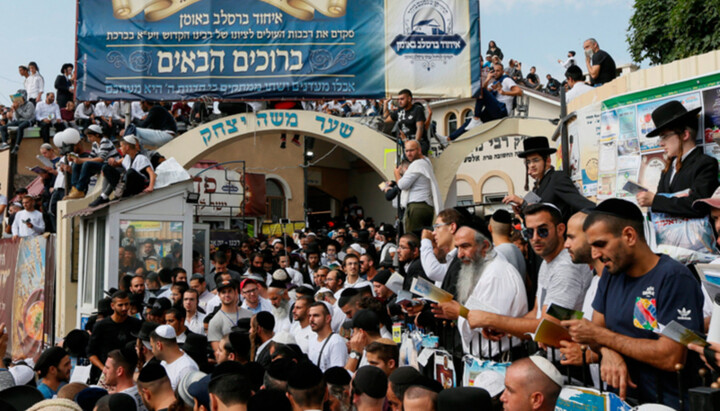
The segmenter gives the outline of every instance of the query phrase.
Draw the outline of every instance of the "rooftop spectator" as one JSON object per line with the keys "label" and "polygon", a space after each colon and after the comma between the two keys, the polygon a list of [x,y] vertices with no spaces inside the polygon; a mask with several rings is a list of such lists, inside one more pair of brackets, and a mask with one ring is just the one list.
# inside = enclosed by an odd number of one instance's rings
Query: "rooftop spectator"
{"label": "rooftop spectator", "polygon": [[396,122],[398,130],[398,135],[403,142],[410,140],[417,140],[420,146],[423,155],[426,155],[429,149],[429,140],[425,128],[425,111],[421,103],[413,103],[412,91],[403,88],[399,93],[397,100],[398,106],[398,110],[391,110],[386,106],[383,116],[386,123],[392,122]]}
{"label": "rooftop spectator", "polygon": [[585,78],[580,67],[575,65],[570,67],[566,70],[565,75],[567,83],[569,89],[565,96],[567,104],[569,103],[574,99],[583,94],[593,89],[588,85],[584,82]]}
{"label": "rooftop spectator", "polygon": [[[109,202],[109,197],[115,189],[121,178],[125,184],[121,197],[128,197],[143,192],[153,192],[156,175],[150,161],[145,155],[140,153],[139,143],[136,137],[132,135],[125,135],[121,143],[122,152],[126,154],[122,160],[111,158],[107,159],[107,164],[103,165],[102,172],[105,177],[105,181],[102,194],[89,205],[93,207]],[[121,175],[117,167],[122,167],[125,172]]]}
{"label": "rooftop spectator", "polygon": [[540,82],[539,78],[536,73],[536,67],[534,66],[532,67],[531,67],[530,71],[525,80],[525,83],[527,87],[538,90],[543,86]]}
{"label": "rooftop spectator", "polygon": [[494,65],[489,75],[478,92],[473,117],[466,122],[448,137],[449,140],[455,140],[467,131],[483,123],[502,118],[507,117],[514,107],[515,97],[523,95],[523,91],[503,70],[503,65],[499,63]]}
{"label": "rooftop spectator", "polygon": [[191,108],[185,100],[183,100],[174,103],[171,110],[173,116],[176,122],[182,122],[186,124],[189,122],[189,118],[191,112]]}
{"label": "rooftop spectator", "polygon": [[570,68],[572,66],[577,64],[576,62],[575,55],[576,57],[576,52],[571,50],[572,51],[568,51],[568,55],[566,60],[564,61],[560,59],[558,59],[558,63],[560,64],[566,69]]}
{"label": "rooftop spectator", "polygon": [[64,63],[59,74],[56,78],[54,86],[57,92],[57,102],[60,107],[66,107],[67,103],[73,100],[74,90],[74,85],[73,72],[74,66],[70,63]]}
{"label": "rooftop spectator", "polygon": [[40,75],[38,65],[34,62],[30,62],[28,65],[29,75],[26,80],[25,85],[28,97],[28,100],[34,104],[38,102],[42,101],[42,96],[44,92],[44,78]]}
{"label": "rooftop spectator", "polygon": [[547,81],[546,86],[546,91],[550,94],[554,96],[558,95],[560,90],[561,84],[558,80],[554,78],[549,74],[548,73],[546,77]]}
{"label": "rooftop spectator", "polygon": [[418,140],[409,139],[405,144],[405,154],[410,162],[410,165],[401,177],[400,173],[401,169],[397,167],[394,171],[398,187],[402,190],[401,197],[401,205],[406,209],[404,222],[406,233],[421,229],[424,226],[432,225],[433,216],[440,211],[440,198],[434,173],[429,159],[422,154]]}
{"label": "rooftop spectator", "polygon": [[171,113],[164,107],[154,102],[146,101],[141,101],[141,108],[148,113],[146,118],[136,127],[132,124],[125,130],[123,134],[134,134],[142,146],[160,147],[174,138],[177,132],[177,124]]}
{"label": "rooftop spectator", "polygon": [[497,56],[501,62],[503,60],[504,56],[501,50],[496,44],[494,40],[490,40],[488,44],[488,53],[494,56]]}
{"label": "rooftop spectator", "polygon": [[16,213],[12,227],[13,238],[16,239],[24,237],[29,237],[42,234],[45,230],[45,224],[42,212],[35,209],[35,200],[32,196],[26,196],[22,198],[22,204],[24,209]]}
{"label": "rooftop spectator", "polygon": [[74,115],[75,120],[77,127],[86,127],[91,124],[95,124],[95,108],[90,101],[84,101],[76,107]]}
{"label": "rooftop spectator", "polygon": [[110,140],[102,134],[102,128],[94,124],[88,127],[84,132],[92,144],[90,155],[84,158],[77,155],[72,156],[73,161],[72,170],[72,189],[65,199],[70,199],[83,198],[87,190],[91,177],[99,173],[104,165],[111,159],[117,160],[120,156],[117,150]]}
{"label": "rooftop spectator", "polygon": [[35,119],[40,129],[40,135],[44,143],[50,143],[50,128],[54,127],[56,131],[61,131],[65,129],[65,125],[62,121],[59,105],[55,101],[55,95],[52,91],[46,94],[45,101],[41,101],[36,104],[35,113]]}
{"label": "rooftop spectator", "polygon": [[13,104],[9,115],[13,119],[5,125],[0,126],[0,136],[2,140],[2,144],[0,144],[0,151],[10,148],[8,132],[8,127],[17,126],[15,142],[11,152],[13,154],[17,153],[23,138],[24,132],[31,125],[35,118],[35,108],[34,104],[26,100],[27,94],[25,90],[19,90],[17,94],[13,95]]}
{"label": "rooftop spectator", "polygon": [[108,136],[113,140],[118,134],[120,128],[124,126],[124,117],[121,116],[119,103],[108,100],[97,102],[94,109],[94,115],[95,119],[103,129],[103,134]]}
{"label": "rooftop spectator", "polygon": [[613,80],[617,77],[616,65],[612,57],[606,52],[600,49],[597,41],[593,38],[589,38],[584,42],[583,47],[585,51],[586,61],[586,65],[591,81],[591,85],[594,87],[598,87]]}
{"label": "rooftop spectator", "polygon": [[71,127],[76,127],[75,118],[75,114],[76,106],[74,100],[68,100],[65,106],[61,106],[60,112],[61,116],[60,117],[63,123],[66,127],[70,126]]}

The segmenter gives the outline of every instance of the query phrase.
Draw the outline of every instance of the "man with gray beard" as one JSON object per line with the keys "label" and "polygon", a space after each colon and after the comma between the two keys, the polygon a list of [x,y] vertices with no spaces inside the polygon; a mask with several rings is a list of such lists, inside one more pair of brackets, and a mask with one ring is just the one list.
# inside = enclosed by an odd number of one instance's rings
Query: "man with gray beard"
{"label": "man with gray beard", "polygon": [[274,332],[277,334],[283,331],[289,332],[291,324],[290,319],[290,309],[291,303],[284,283],[277,281],[272,281],[268,289],[268,298],[273,306],[272,313],[275,318],[275,323]]}
{"label": "man with gray beard", "polygon": [[[528,307],[525,289],[521,276],[502,254],[495,252],[489,239],[472,227],[464,226],[455,232],[454,241],[458,250],[457,257],[462,264],[457,282],[457,302],[469,309],[482,310],[512,317],[520,317],[528,313]],[[517,338],[501,337],[500,352],[496,344],[491,344],[487,338],[480,338],[481,329],[471,329],[465,318],[459,316],[458,304],[452,305],[436,306],[433,311],[439,317],[457,320],[463,343],[463,351],[477,356],[482,355],[496,358],[513,347],[520,347],[520,342]]]}

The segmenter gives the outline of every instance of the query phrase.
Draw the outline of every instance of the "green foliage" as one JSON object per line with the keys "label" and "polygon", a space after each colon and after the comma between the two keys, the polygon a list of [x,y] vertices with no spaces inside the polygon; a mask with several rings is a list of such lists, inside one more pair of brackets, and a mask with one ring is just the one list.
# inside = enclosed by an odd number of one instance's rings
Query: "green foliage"
{"label": "green foliage", "polygon": [[634,13],[630,20],[627,38],[630,53],[634,61],[639,62],[647,58],[652,64],[662,64],[691,56],[708,52],[720,48],[720,0],[636,0],[634,6]]}

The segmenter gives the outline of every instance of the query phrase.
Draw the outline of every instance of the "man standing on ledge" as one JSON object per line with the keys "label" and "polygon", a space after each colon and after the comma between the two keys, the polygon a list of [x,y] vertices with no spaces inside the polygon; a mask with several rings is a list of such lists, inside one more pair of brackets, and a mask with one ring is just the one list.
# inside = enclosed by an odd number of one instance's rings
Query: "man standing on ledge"
{"label": "man standing on ledge", "polygon": [[405,210],[404,224],[405,232],[418,231],[433,224],[434,215],[440,211],[440,196],[432,165],[427,157],[420,152],[420,144],[415,140],[408,140],[405,144],[405,155],[411,164],[401,176],[401,167],[397,167],[394,172],[398,187],[401,189],[401,205]]}
{"label": "man standing on ledge", "polygon": [[384,113],[383,115],[385,122],[397,122],[400,139],[404,142],[415,140],[419,143],[423,154],[427,154],[429,147],[429,141],[426,134],[424,125],[426,120],[424,107],[419,103],[413,103],[412,91],[404,89],[399,92],[398,101],[399,108],[395,111],[389,111],[387,104],[383,104]]}
{"label": "man standing on ledge", "polygon": [[616,65],[612,57],[606,52],[600,49],[597,41],[593,38],[589,38],[584,42],[583,47],[585,52],[587,69],[590,76],[592,87],[598,87],[613,80],[617,77]]}

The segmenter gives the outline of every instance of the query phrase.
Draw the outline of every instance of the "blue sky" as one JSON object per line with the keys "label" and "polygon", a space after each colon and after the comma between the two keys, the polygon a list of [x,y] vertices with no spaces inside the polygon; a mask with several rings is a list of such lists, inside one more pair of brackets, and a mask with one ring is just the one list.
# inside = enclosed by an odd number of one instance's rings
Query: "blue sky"
{"label": "blue sky", "polygon": [[[567,51],[572,49],[582,53],[582,42],[588,37],[595,37],[602,48],[611,54],[618,65],[631,62],[625,40],[628,21],[632,13],[632,0],[481,0],[481,41],[484,54],[489,40],[495,40],[504,53],[506,61],[512,58],[523,62],[523,71],[526,75],[531,65],[536,65],[543,80],[547,72],[561,80],[564,71],[556,60],[566,56]],[[18,65],[36,61],[46,82],[46,91],[50,91],[62,64],[74,60],[76,4],[75,0],[25,0],[21,1],[4,1],[0,18],[0,25],[3,29],[4,51],[0,64],[0,104],[9,104],[9,96],[22,86],[21,78],[17,72]]]}

